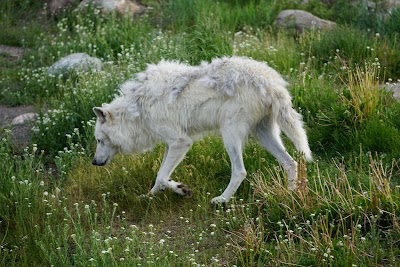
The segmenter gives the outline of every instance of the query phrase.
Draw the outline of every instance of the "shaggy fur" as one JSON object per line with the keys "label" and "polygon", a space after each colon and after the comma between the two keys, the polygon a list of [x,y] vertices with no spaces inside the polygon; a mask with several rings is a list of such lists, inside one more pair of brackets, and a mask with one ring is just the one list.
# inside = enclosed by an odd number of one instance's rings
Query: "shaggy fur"
{"label": "shaggy fur", "polygon": [[261,145],[277,158],[288,174],[289,188],[295,189],[297,174],[297,164],[285,150],[280,135],[281,130],[285,133],[307,160],[311,160],[311,153],[301,117],[292,107],[291,98],[286,88],[286,82],[277,72],[263,63],[242,57],[224,57],[195,67],[173,61],[162,61],[156,65],[149,65],[145,71],[137,74],[135,78],[122,85],[120,95],[108,105],[94,108],[97,118],[95,129],[95,135],[98,142],[93,164],[106,165],[119,150],[123,153],[150,151],[157,142],[166,143],[166,151],[151,194],[157,193],[160,189],[169,188],[181,195],[191,194],[190,189],[178,182],[173,181],[170,176],[192,145],[193,141],[211,132],[219,132],[231,161],[232,174],[229,185],[221,195],[212,199],[212,203],[221,203],[229,200],[246,176],[246,172],[242,156],[243,145],[251,132]]}

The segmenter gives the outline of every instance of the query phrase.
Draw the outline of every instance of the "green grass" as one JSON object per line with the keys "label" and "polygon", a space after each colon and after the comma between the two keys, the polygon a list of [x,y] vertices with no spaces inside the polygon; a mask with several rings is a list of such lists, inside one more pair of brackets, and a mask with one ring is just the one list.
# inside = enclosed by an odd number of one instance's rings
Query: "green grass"
{"label": "green grass", "polygon": [[[132,19],[115,15],[103,16],[99,11],[88,8],[80,13],[69,9],[55,17],[38,16],[43,10],[43,1],[7,1],[1,2],[0,43],[28,48],[22,59],[10,61],[7,55],[0,54],[0,103],[9,105],[34,104],[41,112],[32,129],[33,138],[28,147],[20,152],[13,145],[7,125],[0,129],[0,266],[382,266],[397,266],[400,253],[398,243],[400,239],[399,217],[400,145],[400,103],[378,88],[382,83],[399,80],[398,9],[386,20],[382,20],[373,13],[344,5],[344,0],[327,6],[318,1],[311,1],[303,8],[322,17],[334,20],[341,26],[330,32],[311,31],[295,36],[275,29],[273,21],[281,9],[300,7],[295,1],[156,1],[142,1],[153,8],[144,17]],[[243,152],[248,175],[231,202],[223,207],[212,206],[209,201],[224,190],[230,179],[230,162],[219,137],[210,137],[196,143],[173,174],[173,179],[186,183],[193,191],[193,198],[181,197],[168,190],[150,198],[146,195],[151,188],[161,163],[164,147],[161,143],[154,151],[139,155],[118,155],[110,165],[101,168],[90,165],[95,148],[93,107],[112,100],[120,84],[151,63],[164,59],[176,59],[193,64],[223,55],[247,56],[267,63],[281,73],[288,82],[295,108],[303,115],[315,161],[306,165],[296,155],[292,145],[285,139],[287,150],[299,160],[300,191],[291,193],[287,190],[284,172],[275,159],[251,139]],[[49,76],[46,71],[49,66],[61,57],[74,52],[85,52],[102,60],[105,64],[100,72],[72,72],[65,77]]]}

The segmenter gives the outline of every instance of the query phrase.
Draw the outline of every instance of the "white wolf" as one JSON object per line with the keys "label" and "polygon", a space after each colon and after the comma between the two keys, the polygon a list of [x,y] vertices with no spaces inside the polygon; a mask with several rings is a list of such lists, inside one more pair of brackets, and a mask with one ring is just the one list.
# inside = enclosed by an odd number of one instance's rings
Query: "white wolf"
{"label": "white wolf", "polygon": [[194,141],[210,132],[219,131],[231,162],[231,179],[225,191],[219,196],[212,199],[212,203],[228,202],[246,176],[242,155],[243,145],[251,132],[262,146],[275,156],[288,174],[288,189],[296,189],[297,163],[286,151],[280,137],[280,128],[285,133],[307,160],[311,160],[311,153],[300,114],[293,109],[290,96],[283,78],[273,69],[263,63],[242,57],[226,57],[196,66],[191,66],[173,61],[162,61],[156,65],[148,65],[146,70],[137,74],[135,78],[121,86],[120,95],[110,103],[93,109],[97,117],[95,132],[97,143],[96,153],[93,160],[94,165],[104,165],[110,161],[117,152],[127,153],[148,151],[158,142],[164,142],[167,147],[154,186],[149,193],[154,194],[166,187],[181,195],[190,195],[191,191],[187,186],[170,178],[173,171],[185,156]]}

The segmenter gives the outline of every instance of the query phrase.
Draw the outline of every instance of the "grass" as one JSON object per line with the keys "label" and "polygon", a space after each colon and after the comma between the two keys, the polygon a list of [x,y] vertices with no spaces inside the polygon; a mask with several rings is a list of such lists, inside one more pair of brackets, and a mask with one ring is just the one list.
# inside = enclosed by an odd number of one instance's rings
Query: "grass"
{"label": "grass", "polygon": [[[32,103],[42,112],[32,128],[33,138],[29,146],[20,152],[14,147],[10,137],[12,127],[0,127],[0,266],[321,266],[398,266],[400,252],[398,244],[400,239],[399,217],[400,139],[400,103],[379,88],[381,84],[399,80],[398,9],[386,20],[380,20],[375,13],[342,5],[345,1],[325,5],[318,1],[310,1],[303,8],[322,17],[335,20],[341,26],[330,32],[314,31],[295,36],[275,29],[273,22],[280,9],[300,7],[295,1],[159,1],[147,0],[142,3],[153,7],[146,15],[135,19],[113,15],[105,16],[89,7],[81,13],[68,9],[55,17],[35,16],[43,13],[43,1],[2,1],[0,23],[5,30],[0,32],[0,43],[29,47],[21,60],[10,61],[6,55],[0,55],[0,103],[11,105]],[[139,155],[118,156],[109,166],[101,168],[90,165],[95,148],[93,107],[112,100],[120,84],[149,64],[164,59],[176,59],[193,64],[222,55],[247,56],[265,62],[279,71],[289,82],[295,108],[303,115],[315,161],[306,164],[299,158],[300,191],[288,192],[284,173],[274,158],[250,139],[244,151],[244,159],[248,175],[231,202],[225,206],[215,207],[210,204],[211,199],[221,193],[230,181],[230,161],[219,137],[210,137],[196,143],[172,176],[190,186],[194,194],[192,198],[186,198],[167,191],[151,198],[146,195],[151,188],[161,163],[164,147],[161,143],[154,151]],[[47,67],[60,58],[74,52],[84,52],[102,59],[104,68],[98,72],[72,72],[66,77],[48,76]],[[292,145],[285,141],[289,153],[297,157]],[[353,18],[364,18],[360,23]]]}

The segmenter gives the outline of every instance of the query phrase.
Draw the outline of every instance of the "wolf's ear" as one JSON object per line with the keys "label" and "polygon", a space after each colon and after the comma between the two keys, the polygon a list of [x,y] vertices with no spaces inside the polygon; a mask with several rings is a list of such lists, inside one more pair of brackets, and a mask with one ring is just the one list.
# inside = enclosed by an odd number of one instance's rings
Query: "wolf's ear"
{"label": "wolf's ear", "polygon": [[100,122],[103,123],[112,117],[110,111],[105,108],[95,107],[94,106],[93,110]]}

